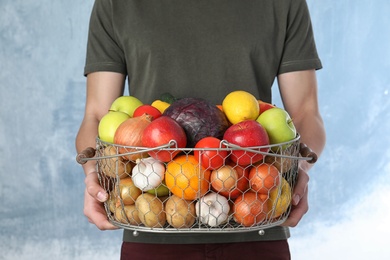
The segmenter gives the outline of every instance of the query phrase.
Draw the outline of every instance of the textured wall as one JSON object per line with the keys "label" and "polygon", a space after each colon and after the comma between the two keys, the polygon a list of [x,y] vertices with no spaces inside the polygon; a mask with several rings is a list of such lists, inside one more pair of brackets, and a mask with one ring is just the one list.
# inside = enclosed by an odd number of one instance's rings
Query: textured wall
{"label": "textured wall", "polygon": [[[121,232],[100,232],[90,225],[83,215],[83,174],[80,167],[75,162],[74,140],[82,115],[85,96],[85,79],[83,75],[87,30],[92,0],[86,1],[73,0],[63,1],[41,0],[37,1],[1,0],[0,5],[0,80],[1,84],[0,103],[0,154],[1,194],[0,223],[0,250],[5,259],[15,259],[11,256],[20,255],[21,259],[103,259],[105,251],[110,255],[115,255],[120,248]],[[106,250],[102,251],[104,243],[108,245]]]}
{"label": "textured wall", "polygon": [[[74,139],[82,116],[85,93],[85,79],[82,75],[89,15],[93,1],[68,0],[64,1],[42,0],[31,1],[13,0],[0,0],[0,227],[0,259],[118,259],[122,231],[101,232],[88,223],[82,214],[84,188],[82,171],[75,161]],[[350,259],[365,259],[369,256],[380,259],[390,255],[390,250],[377,240],[389,233],[389,228],[379,226],[389,214],[390,158],[389,148],[390,114],[389,90],[390,48],[389,18],[390,4],[385,0],[345,0],[341,1],[325,0],[320,1],[308,0],[320,55],[325,69],[318,72],[320,102],[328,134],[327,147],[321,159],[311,173],[310,199],[311,209],[298,228],[292,230],[293,236],[291,240],[293,256],[297,259],[336,259],[342,259],[343,253]]]}

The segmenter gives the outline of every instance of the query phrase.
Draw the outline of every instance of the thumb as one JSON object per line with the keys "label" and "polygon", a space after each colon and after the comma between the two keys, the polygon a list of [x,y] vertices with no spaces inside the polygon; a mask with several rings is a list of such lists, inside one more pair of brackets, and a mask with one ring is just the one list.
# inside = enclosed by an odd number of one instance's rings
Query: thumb
{"label": "thumb", "polygon": [[92,172],[88,174],[87,174],[85,178],[85,183],[87,192],[94,198],[101,202],[105,202],[108,198],[108,193],[103,189],[99,183],[98,179],[97,172]]}
{"label": "thumb", "polygon": [[292,202],[294,206],[298,205],[303,196],[306,194],[308,188],[309,176],[306,171],[300,168],[298,174],[297,182],[296,182],[293,193]]}

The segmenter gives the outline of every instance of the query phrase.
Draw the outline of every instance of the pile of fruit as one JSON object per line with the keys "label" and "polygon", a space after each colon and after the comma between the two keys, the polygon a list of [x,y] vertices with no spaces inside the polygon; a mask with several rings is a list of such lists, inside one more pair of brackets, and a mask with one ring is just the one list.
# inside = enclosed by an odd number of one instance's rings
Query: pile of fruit
{"label": "pile of fruit", "polygon": [[283,109],[257,99],[250,93],[239,90],[228,94],[220,105],[212,104],[205,99],[193,98],[185,98],[177,99],[168,94],[150,104],[144,104],[134,96],[122,96],[114,101],[109,111],[100,121],[98,130],[100,146],[98,166],[101,179],[110,196],[107,205],[109,217],[125,225],[175,229],[190,228],[197,224],[210,228],[233,224],[239,227],[250,227],[280,220],[288,215],[291,199],[291,193],[294,183],[297,164],[289,155],[297,155],[296,141],[297,133],[289,114]]}

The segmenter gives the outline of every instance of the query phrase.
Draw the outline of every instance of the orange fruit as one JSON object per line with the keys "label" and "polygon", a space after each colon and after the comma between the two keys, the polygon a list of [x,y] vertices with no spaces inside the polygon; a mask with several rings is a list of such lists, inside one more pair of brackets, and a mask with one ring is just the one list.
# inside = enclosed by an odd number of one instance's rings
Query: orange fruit
{"label": "orange fruit", "polygon": [[240,90],[238,90],[229,93],[224,99],[222,103],[222,108],[230,123],[235,124],[245,120],[256,120],[260,114],[258,101],[255,96],[248,92]]}
{"label": "orange fruit", "polygon": [[179,155],[167,164],[165,176],[165,181],[166,185],[173,194],[181,198],[188,200],[194,200],[204,195],[209,191],[210,171],[201,166],[198,162],[193,155]]}

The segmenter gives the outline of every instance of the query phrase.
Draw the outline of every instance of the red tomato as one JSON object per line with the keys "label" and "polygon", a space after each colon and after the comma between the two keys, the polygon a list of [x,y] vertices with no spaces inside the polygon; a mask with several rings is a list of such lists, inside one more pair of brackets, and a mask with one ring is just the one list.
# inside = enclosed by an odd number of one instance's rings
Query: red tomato
{"label": "red tomato", "polygon": [[133,112],[133,117],[137,117],[143,115],[143,114],[147,114],[151,116],[152,116],[152,120],[156,119],[162,115],[162,113],[156,108],[150,105],[146,104],[144,104],[135,109],[134,114]]}
{"label": "red tomato", "polygon": [[[218,148],[225,148],[227,147],[221,144],[221,140],[215,137],[205,137],[198,141],[195,146],[194,153],[195,158],[200,162],[203,167],[207,169],[217,169],[224,165],[226,159],[228,155],[228,151],[220,149]],[[206,149],[211,148],[213,149]]]}

